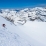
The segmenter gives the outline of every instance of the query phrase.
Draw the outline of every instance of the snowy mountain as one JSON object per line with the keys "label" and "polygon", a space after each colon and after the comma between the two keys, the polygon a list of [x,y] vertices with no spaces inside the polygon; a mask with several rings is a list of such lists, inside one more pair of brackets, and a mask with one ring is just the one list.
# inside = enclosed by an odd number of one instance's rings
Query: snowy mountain
{"label": "snowy mountain", "polygon": [[[0,46],[46,46],[46,9],[41,7],[38,7],[34,8],[27,8],[19,10],[11,9],[1,9],[0,12]],[[4,27],[1,25],[3,24],[7,25]],[[38,22],[39,22],[39,23],[38,24]],[[44,22],[44,23],[43,24],[43,22]],[[17,25],[17,26],[16,27],[16,25]]]}
{"label": "snowy mountain", "polygon": [[21,10],[17,9],[0,9],[0,16],[2,16],[8,20],[14,23],[15,24],[22,24],[22,25],[26,23],[28,21],[30,21],[37,22],[35,21],[40,22],[46,22],[46,8],[40,7],[34,7],[36,8],[31,8],[19,9]]}

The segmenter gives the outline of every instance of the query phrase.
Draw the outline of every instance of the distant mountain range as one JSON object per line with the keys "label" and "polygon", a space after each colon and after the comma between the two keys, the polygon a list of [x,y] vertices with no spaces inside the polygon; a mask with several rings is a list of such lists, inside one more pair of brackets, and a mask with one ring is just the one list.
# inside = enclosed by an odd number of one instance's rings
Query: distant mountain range
{"label": "distant mountain range", "polygon": [[0,16],[2,16],[8,20],[14,23],[15,24],[22,24],[22,26],[25,22],[26,24],[26,20],[27,21],[40,22],[46,22],[46,8],[40,7],[34,7],[36,8],[31,8],[19,9],[21,10],[17,9],[0,9]]}

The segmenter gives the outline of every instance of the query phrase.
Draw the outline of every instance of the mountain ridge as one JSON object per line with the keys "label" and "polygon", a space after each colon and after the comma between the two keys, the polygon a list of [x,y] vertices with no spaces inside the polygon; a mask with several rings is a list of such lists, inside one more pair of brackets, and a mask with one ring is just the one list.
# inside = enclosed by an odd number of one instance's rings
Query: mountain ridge
{"label": "mountain ridge", "polygon": [[27,8],[19,10],[17,9],[1,9],[0,12],[0,16],[1,16],[12,22],[16,25],[18,24],[22,24],[22,25],[26,23],[27,21],[38,22],[46,22],[46,8],[40,7],[36,7],[34,8]]}

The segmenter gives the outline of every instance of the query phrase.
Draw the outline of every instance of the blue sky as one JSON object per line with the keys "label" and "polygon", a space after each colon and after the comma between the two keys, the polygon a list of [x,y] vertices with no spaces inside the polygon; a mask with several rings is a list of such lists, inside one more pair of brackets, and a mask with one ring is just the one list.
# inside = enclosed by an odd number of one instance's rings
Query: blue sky
{"label": "blue sky", "polygon": [[46,6],[46,0],[0,0],[0,8],[24,8],[29,7],[42,6]]}

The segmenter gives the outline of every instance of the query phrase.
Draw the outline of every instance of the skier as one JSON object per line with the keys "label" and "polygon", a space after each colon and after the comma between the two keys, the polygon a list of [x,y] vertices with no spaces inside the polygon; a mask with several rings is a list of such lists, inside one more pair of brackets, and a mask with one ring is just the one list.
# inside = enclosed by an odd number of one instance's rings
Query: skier
{"label": "skier", "polygon": [[1,25],[4,27],[7,25],[3,24]]}

